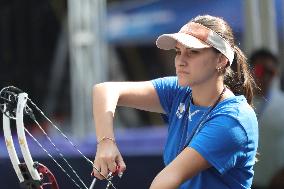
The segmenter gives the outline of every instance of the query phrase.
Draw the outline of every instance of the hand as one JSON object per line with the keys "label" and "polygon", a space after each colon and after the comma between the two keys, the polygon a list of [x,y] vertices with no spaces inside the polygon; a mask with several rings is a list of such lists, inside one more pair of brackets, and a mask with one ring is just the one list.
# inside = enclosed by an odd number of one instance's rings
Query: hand
{"label": "hand", "polygon": [[[118,175],[122,173],[126,170],[126,166],[120,153],[115,142],[111,140],[103,140],[97,145],[97,149],[96,156],[94,162],[94,166],[101,172],[99,173],[94,167],[93,170],[93,176],[101,180],[106,179],[110,172],[113,172],[111,173],[118,172]],[[116,169],[118,168],[119,170]]]}

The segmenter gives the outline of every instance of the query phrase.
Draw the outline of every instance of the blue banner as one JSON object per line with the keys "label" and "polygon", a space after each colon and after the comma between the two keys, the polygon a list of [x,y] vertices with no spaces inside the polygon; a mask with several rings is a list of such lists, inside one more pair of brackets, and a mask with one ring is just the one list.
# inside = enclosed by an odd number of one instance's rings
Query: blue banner
{"label": "blue banner", "polygon": [[243,17],[244,14],[243,9],[243,1],[239,0],[213,0],[183,1],[179,0],[175,1],[171,0],[153,0],[149,1],[145,0],[140,3],[127,2],[114,7],[110,7],[108,11],[108,40],[112,43],[118,43],[122,42],[125,43],[130,42],[146,43],[153,42],[157,36],[163,33],[169,33],[178,31],[181,26],[191,19],[199,15],[209,14],[215,16],[223,17],[232,27],[237,36],[241,34],[244,28]]}

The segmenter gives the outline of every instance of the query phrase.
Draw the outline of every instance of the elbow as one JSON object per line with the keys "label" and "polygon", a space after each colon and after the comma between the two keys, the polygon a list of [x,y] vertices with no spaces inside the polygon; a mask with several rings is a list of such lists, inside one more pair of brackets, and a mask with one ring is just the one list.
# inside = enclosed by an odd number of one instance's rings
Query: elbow
{"label": "elbow", "polygon": [[102,82],[104,83],[99,83],[94,85],[93,88],[92,95],[94,100],[98,100],[99,101],[106,98],[111,99],[118,98],[119,96],[119,90],[115,84],[116,83],[110,82]]}
{"label": "elbow", "polygon": [[106,91],[108,83],[109,82],[102,82],[104,83],[100,83],[93,85],[93,91],[92,89],[93,97],[95,97],[96,96],[102,92]]}
{"label": "elbow", "polygon": [[93,87],[92,93],[92,97],[94,102],[99,102],[99,99],[102,99],[104,95],[105,96],[104,92],[105,94],[105,90],[106,86],[105,88],[105,83],[97,83],[99,84],[95,84]]}
{"label": "elbow", "polygon": [[96,90],[97,92],[100,88],[105,87],[103,86],[107,83],[104,82],[102,83],[100,83],[93,85],[93,92],[94,94]]}

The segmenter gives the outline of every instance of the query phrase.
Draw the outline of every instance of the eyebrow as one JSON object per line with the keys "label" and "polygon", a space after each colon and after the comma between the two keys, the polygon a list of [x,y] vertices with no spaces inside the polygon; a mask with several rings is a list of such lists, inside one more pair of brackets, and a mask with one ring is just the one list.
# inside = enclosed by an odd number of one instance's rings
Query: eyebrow
{"label": "eyebrow", "polygon": [[[197,48],[186,48],[186,50],[200,50]],[[180,48],[176,47],[175,48],[175,49],[180,50]]]}

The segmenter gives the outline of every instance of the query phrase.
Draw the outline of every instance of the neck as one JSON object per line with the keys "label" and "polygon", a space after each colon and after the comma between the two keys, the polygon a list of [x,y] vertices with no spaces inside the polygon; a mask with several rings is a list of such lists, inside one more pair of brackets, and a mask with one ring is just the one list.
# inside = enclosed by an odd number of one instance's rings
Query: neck
{"label": "neck", "polygon": [[[223,80],[221,78],[216,81],[209,81],[206,83],[201,84],[194,86],[191,87],[192,91],[192,96],[193,102],[195,105],[202,106],[212,106],[216,101],[218,99],[224,88]],[[222,97],[221,101],[223,99]]]}

